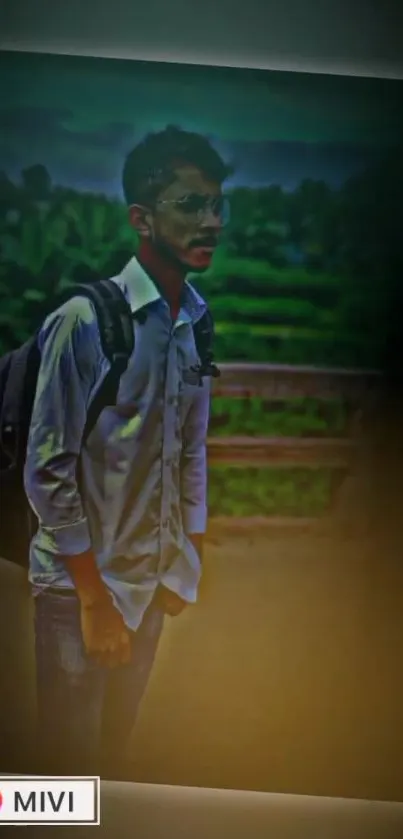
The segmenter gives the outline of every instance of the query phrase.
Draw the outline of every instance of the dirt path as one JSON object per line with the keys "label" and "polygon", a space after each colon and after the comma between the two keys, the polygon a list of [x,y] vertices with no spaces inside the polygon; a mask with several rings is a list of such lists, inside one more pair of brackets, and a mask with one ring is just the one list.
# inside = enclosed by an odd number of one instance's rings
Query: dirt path
{"label": "dirt path", "polygon": [[200,604],[167,625],[158,661],[133,740],[136,779],[154,782],[246,788],[314,794],[403,799],[403,620],[402,595],[403,569],[379,556],[379,562],[369,561],[363,546],[352,541],[337,545],[329,536],[239,537],[209,548]]}
{"label": "dirt path", "polygon": [[[134,780],[158,783],[253,789],[293,793],[403,800],[403,564],[385,553],[370,552],[361,540],[336,541],[335,537],[299,532],[274,531],[263,536],[227,535],[220,544],[208,545],[200,602],[175,620],[168,619],[159,654],[131,746]],[[28,596],[20,581],[20,569],[0,565],[2,584],[0,591],[1,654],[2,672],[0,746],[23,755],[33,712],[32,629]]]}

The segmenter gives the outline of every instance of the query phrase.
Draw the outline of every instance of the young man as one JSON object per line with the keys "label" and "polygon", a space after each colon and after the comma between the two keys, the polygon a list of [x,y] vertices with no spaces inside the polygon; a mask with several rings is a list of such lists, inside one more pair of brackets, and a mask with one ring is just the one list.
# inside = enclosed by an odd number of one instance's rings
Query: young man
{"label": "young man", "polygon": [[[210,392],[208,377],[200,385],[189,373],[198,362],[193,326],[206,310],[205,302],[186,280],[186,274],[208,268],[222,225],[225,205],[221,189],[229,170],[205,138],[172,127],[148,137],[130,153],[124,165],[123,185],[130,221],[140,236],[139,252],[115,279],[132,309],[135,349],[120,382],[117,404],[105,408],[85,443],[81,442],[89,406],[108,370],[94,309],[89,299],[74,297],[48,318],[40,334],[41,364],[29,438],[25,471],[25,490],[40,524],[30,550],[30,578],[34,592],[39,731],[39,747],[47,757],[47,767],[71,773],[96,771],[103,738],[110,773],[120,764],[152,666],[165,615],[178,615],[188,603],[195,603],[201,570],[203,533],[206,527],[206,446]],[[76,474],[79,454],[82,474],[78,487]]]}

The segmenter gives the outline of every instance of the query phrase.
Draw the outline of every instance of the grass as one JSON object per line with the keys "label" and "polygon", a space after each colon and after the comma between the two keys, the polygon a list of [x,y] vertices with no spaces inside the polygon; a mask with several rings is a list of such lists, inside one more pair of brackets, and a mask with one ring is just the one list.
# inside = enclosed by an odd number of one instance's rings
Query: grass
{"label": "grass", "polygon": [[[209,508],[211,516],[290,516],[313,517],[322,515],[330,506],[335,476],[334,470],[319,467],[315,469],[302,467],[285,469],[269,467],[255,467],[243,468],[227,466],[214,466],[209,469]],[[284,403],[267,402],[258,397],[248,399],[221,397],[214,397],[212,401],[210,428],[210,435],[222,437],[241,435],[249,436],[310,437],[343,436],[347,415],[341,399],[321,401],[307,398],[289,399]]]}
{"label": "grass", "polygon": [[[264,321],[270,318],[277,318],[286,320],[293,319],[310,323],[317,323],[321,321],[322,310],[309,300],[264,296],[249,296],[237,294],[222,294],[211,297],[211,310],[217,322],[225,321],[229,318],[236,318],[244,321],[252,318]],[[332,315],[334,321],[334,313],[331,309],[327,314],[329,322]]]}
{"label": "grass", "polygon": [[225,466],[216,466],[209,469],[208,503],[210,516],[229,516],[238,517],[261,516],[272,516],[315,517],[325,513],[331,501],[334,474],[333,470],[320,468],[316,470],[302,468],[284,469],[252,467],[243,469]]}
{"label": "grass", "polygon": [[309,398],[295,398],[282,402],[266,401],[259,397],[243,398],[213,397],[211,409],[210,432],[212,436],[226,437],[239,435],[254,436],[294,437],[317,436],[342,436],[346,421],[346,411],[342,401],[338,399],[322,401]]}
{"label": "grass", "polygon": [[203,275],[203,281],[225,280],[229,276],[242,278],[247,277],[252,281],[262,282],[264,287],[311,287],[339,288],[340,283],[339,277],[318,271],[314,273],[306,268],[290,266],[277,268],[267,261],[230,255],[222,245],[216,252],[210,268]]}
{"label": "grass", "polygon": [[367,369],[379,367],[380,352],[379,341],[365,341],[356,335],[342,335],[330,330],[317,330],[300,327],[252,324],[216,323],[215,356],[219,362],[231,361],[260,362],[284,364],[291,364],[296,366],[309,365],[331,367],[359,367]]}

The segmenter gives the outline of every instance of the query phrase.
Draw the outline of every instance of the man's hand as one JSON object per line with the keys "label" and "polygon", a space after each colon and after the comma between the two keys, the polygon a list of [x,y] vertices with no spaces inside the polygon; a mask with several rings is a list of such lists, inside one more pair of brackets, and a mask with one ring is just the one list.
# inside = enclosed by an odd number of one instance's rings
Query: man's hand
{"label": "man's hand", "polygon": [[171,617],[175,617],[182,613],[188,604],[175,593],[162,586],[159,595],[164,613]]}
{"label": "man's hand", "polygon": [[[172,617],[175,617],[182,613],[189,604],[180,597],[174,592],[162,586],[158,590],[157,595],[157,599],[163,610],[166,614]],[[189,534],[188,537],[190,541],[193,545],[198,555],[200,561],[202,564],[203,552],[203,534]]]}
{"label": "man's hand", "polygon": [[102,579],[92,550],[76,556],[64,557],[65,564],[72,579],[80,602],[81,626],[84,644],[88,654],[95,657],[99,664],[110,667],[127,663],[130,657],[130,637],[129,632]]}
{"label": "man's hand", "polygon": [[[171,617],[175,617],[182,613],[189,604],[181,598],[174,592],[162,586],[161,586],[157,593],[157,598],[164,612]],[[197,552],[200,561],[202,564],[203,554],[203,534],[189,534],[188,537]]]}
{"label": "man's hand", "polygon": [[81,626],[84,644],[88,654],[96,659],[102,666],[113,667],[128,663],[130,656],[130,639],[129,632],[120,613],[114,604],[109,594],[105,591],[105,595],[94,598],[92,602],[88,600],[80,600],[81,620]]}

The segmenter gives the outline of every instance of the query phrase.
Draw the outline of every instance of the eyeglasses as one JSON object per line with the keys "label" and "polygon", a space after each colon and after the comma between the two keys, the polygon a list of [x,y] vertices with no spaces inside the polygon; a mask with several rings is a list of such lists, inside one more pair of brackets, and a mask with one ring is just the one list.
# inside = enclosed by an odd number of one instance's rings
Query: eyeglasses
{"label": "eyeglasses", "polygon": [[228,223],[230,215],[230,203],[227,196],[214,196],[195,193],[190,193],[179,199],[157,199],[156,205],[165,205],[169,204],[174,206],[189,217],[193,217],[198,223],[202,222],[209,213],[213,213],[214,216],[219,217],[222,225],[224,226]]}

